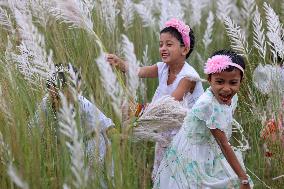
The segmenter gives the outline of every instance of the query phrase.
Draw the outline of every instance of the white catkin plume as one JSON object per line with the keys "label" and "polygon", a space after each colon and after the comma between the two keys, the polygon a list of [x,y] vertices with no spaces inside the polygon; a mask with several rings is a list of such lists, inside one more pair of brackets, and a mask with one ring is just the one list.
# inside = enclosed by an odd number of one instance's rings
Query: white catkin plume
{"label": "white catkin plume", "polygon": [[256,6],[255,1],[256,0],[245,0],[241,1],[242,3],[241,14],[243,18],[243,19],[248,20],[252,19],[251,18],[251,15],[253,15],[255,4]]}
{"label": "white catkin plume", "polygon": [[162,135],[163,132],[174,129],[179,129],[183,122],[184,117],[186,116],[187,110],[182,105],[179,101],[174,100],[174,98],[170,96],[164,96],[157,100],[158,101],[153,102],[147,106],[144,112],[138,120],[137,125],[134,129],[134,137],[139,140],[147,140],[158,141],[167,143],[168,142]]}
{"label": "white catkin plume", "polygon": [[191,27],[192,26],[200,25],[202,16],[202,10],[206,7],[208,2],[206,1],[208,0],[191,0],[191,10],[192,8],[190,19],[191,23]]}
{"label": "white catkin plume", "polygon": [[9,5],[7,1],[8,0],[0,0],[0,6],[4,7],[8,7]]}
{"label": "white catkin plume", "polygon": [[134,11],[135,13],[134,4],[132,1],[133,0],[124,0],[123,7],[122,6],[121,16],[123,20],[123,25],[126,31],[131,27],[132,27],[134,18]]}
{"label": "white catkin plume", "polygon": [[239,6],[237,5],[237,1],[239,0],[232,0],[231,9],[230,17],[234,20],[235,20],[235,21],[238,25],[242,25],[242,26],[244,25],[244,21],[246,20],[243,19],[239,19],[241,18],[241,14],[240,11],[241,13]]}
{"label": "white catkin plume", "polygon": [[271,74],[270,70],[272,67],[273,66],[269,65],[264,66],[260,64],[260,65],[257,66],[253,73],[253,82],[257,89],[264,94],[268,94],[271,90],[271,84],[270,86],[271,80]]}
{"label": "white catkin plume", "polygon": [[143,51],[142,62],[142,66],[149,66],[151,64],[148,53],[148,45],[146,45],[144,50]]}
{"label": "white catkin plume", "polygon": [[33,0],[30,0],[29,2],[32,14],[34,17],[36,22],[38,23],[45,28],[46,28],[49,21],[52,20],[51,10],[55,8],[55,2],[53,1],[34,0]]}
{"label": "white catkin plume", "polygon": [[71,157],[71,170],[74,177],[74,179],[72,183],[76,188],[85,188],[87,184],[88,178],[88,169],[85,167],[84,162],[84,154],[83,141],[78,129],[76,125],[75,117],[76,113],[74,110],[74,108],[73,104],[69,104],[66,97],[61,93],[59,93],[62,105],[62,106],[58,114],[59,119],[60,132],[70,140],[66,142],[66,145],[70,151]]}
{"label": "white catkin plume", "polygon": [[8,0],[8,6],[13,13],[15,8],[19,10],[24,13],[24,12],[28,12],[30,11],[29,6],[29,1],[25,0]]}
{"label": "white catkin plume", "polygon": [[[148,53],[148,45],[146,45],[144,51],[143,49],[143,54],[142,59],[141,66],[149,66],[151,64]],[[147,97],[147,87],[145,83],[146,81],[141,78],[140,81],[140,85],[139,87],[140,91],[140,95],[141,93],[144,101]]]}
{"label": "white catkin plume", "polygon": [[242,138],[238,139],[234,136],[232,137],[238,142],[238,146],[233,147],[233,149],[239,150],[245,152],[243,151],[248,151],[246,150],[250,149],[249,143],[247,139],[244,134],[244,131],[241,125],[234,119],[233,120],[233,124],[232,122],[233,127],[232,128],[232,132],[237,133],[239,133],[241,137]]}
{"label": "white catkin plume", "polygon": [[93,10],[96,6],[97,1],[93,0],[83,0],[89,11],[92,12]]}
{"label": "white catkin plume", "polygon": [[119,9],[117,9],[117,1],[113,0],[99,0],[100,4],[100,15],[101,19],[106,26],[109,32],[112,33],[113,33],[116,27],[116,20],[117,16],[119,13]]}
{"label": "white catkin plume", "polygon": [[239,53],[239,54],[247,57],[247,56],[249,53],[247,40],[246,40],[244,32],[241,31],[240,27],[236,24],[234,22],[231,18],[227,17],[224,18],[224,22],[226,29],[227,33],[230,39],[232,49],[233,49]]}
{"label": "white catkin plume", "polygon": [[214,21],[214,16],[211,10],[208,15],[208,17],[206,21],[207,23],[207,27],[204,34],[203,41],[202,39],[205,49],[206,50],[209,45],[212,41],[212,36]]}
{"label": "white catkin plume", "polygon": [[223,21],[224,18],[229,16],[232,11],[232,0],[218,0],[217,3],[217,9],[216,14],[217,18],[221,21]]}
{"label": "white catkin plume", "polygon": [[141,0],[140,3],[144,5],[144,7],[145,5],[147,9],[151,10],[151,12],[155,14],[159,14],[160,13],[161,1],[163,0],[151,0],[153,1],[145,0]]}
{"label": "white catkin plume", "polygon": [[180,2],[176,0],[170,1],[166,0],[162,0],[161,3],[162,3],[161,6],[160,23],[159,25],[161,30],[164,26],[166,21],[167,21],[172,18],[176,18],[180,20],[184,20],[184,13],[182,8]]}
{"label": "white catkin plume", "polygon": [[191,8],[191,1],[187,0],[180,0],[180,2],[184,10],[184,11],[192,9]]}
{"label": "white catkin plume", "polygon": [[12,164],[13,163],[10,163],[8,169],[8,174],[9,176],[13,183],[14,182],[19,188],[23,189],[27,189],[29,188],[27,183],[24,181],[23,180],[18,174],[15,168]]}
{"label": "white catkin plume", "polygon": [[52,15],[55,16],[56,19],[66,23],[71,24],[69,27],[72,28],[81,28],[92,34],[93,34],[93,22],[91,16],[91,11],[93,11],[89,9],[90,7],[84,2],[86,1],[78,0],[54,0],[55,4],[55,6],[51,11]]}
{"label": "white catkin plume", "polygon": [[14,35],[15,34],[15,30],[13,26],[12,19],[11,21],[11,17],[8,13],[7,10],[4,9],[0,7],[0,26],[1,24],[3,28],[10,32]]}
{"label": "white catkin plume", "polygon": [[264,65],[264,66],[260,64],[260,65],[257,66],[253,73],[253,82],[256,87],[261,93],[265,94],[269,94],[274,91],[276,91],[280,93],[283,93],[284,89],[284,70],[278,66],[274,66],[269,64]]}
{"label": "white catkin plume", "polygon": [[136,92],[139,86],[139,78],[138,76],[139,64],[136,57],[134,50],[134,46],[132,42],[130,42],[130,41],[126,35],[122,35],[122,39],[123,49],[125,60],[128,64],[128,76],[127,80],[128,84],[129,94],[133,95],[134,97],[135,100],[136,98]]}
{"label": "white catkin plume", "polygon": [[144,5],[140,3],[141,4],[135,4],[135,9],[136,11],[139,15],[142,20],[143,26],[144,27],[149,27],[155,29],[156,24],[155,24],[156,22],[154,16],[151,11],[151,9],[149,9]]}
{"label": "white catkin plume", "polygon": [[80,88],[81,88],[81,79],[80,81],[79,76],[80,74],[78,69],[77,74],[74,70],[73,67],[69,62],[68,69],[68,80],[70,81],[69,88],[71,91],[73,97],[75,101],[77,101],[79,96],[83,95],[82,94],[82,92]]}
{"label": "white catkin plume", "polygon": [[200,54],[199,52],[196,52],[196,54],[198,61],[202,68],[203,67],[204,67],[206,62]]}
{"label": "white catkin plume", "polygon": [[264,31],[262,21],[257,6],[256,9],[254,13],[253,22],[253,26],[254,30],[253,31],[253,44],[256,49],[257,49],[259,54],[265,63],[266,51],[266,44]]}
{"label": "white catkin plume", "polygon": [[20,45],[17,47],[20,53],[19,55],[15,54],[11,56],[13,60],[18,63],[18,66],[21,72],[30,83],[35,83],[44,81],[47,79],[52,77],[52,73],[56,70],[52,58],[52,50],[47,54],[45,45],[45,41],[44,36],[39,33],[37,29],[32,22],[32,16],[28,13],[22,13],[15,7],[14,12],[17,24],[19,27],[19,32],[22,40]]}
{"label": "white catkin plume", "polygon": [[106,54],[101,51],[101,52],[100,56],[96,59],[96,62],[100,71],[101,75],[100,79],[103,84],[102,84],[107,93],[111,98],[112,102],[111,103],[117,115],[121,120],[121,115],[122,115],[121,111],[121,107],[123,98],[123,90],[119,83],[117,82],[117,78],[110,65],[106,60]]}
{"label": "white catkin plume", "polygon": [[[156,18],[156,15],[158,15],[162,12],[160,12],[161,2],[163,0],[155,0],[151,1],[147,0],[143,0],[139,1],[139,3],[140,4],[144,6],[147,11],[148,9],[151,14],[152,15]],[[158,20],[154,20],[156,21]]]}
{"label": "white catkin plume", "polygon": [[281,23],[280,22],[279,17],[271,7],[270,5],[265,2],[264,3],[264,7],[266,15],[267,25],[268,33],[267,31],[267,36],[270,42],[268,42],[271,48],[271,51],[273,55],[273,61],[276,62],[277,58],[277,56],[280,56],[280,58],[284,58],[284,41],[282,38],[282,33],[283,27]]}

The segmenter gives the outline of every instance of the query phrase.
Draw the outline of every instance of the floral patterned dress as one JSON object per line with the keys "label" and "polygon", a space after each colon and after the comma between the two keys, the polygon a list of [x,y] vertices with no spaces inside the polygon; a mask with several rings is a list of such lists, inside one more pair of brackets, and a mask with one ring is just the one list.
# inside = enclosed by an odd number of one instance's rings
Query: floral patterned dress
{"label": "floral patterned dress", "polygon": [[[174,138],[171,144],[163,158],[154,181],[154,188],[169,189],[193,189],[198,188],[202,189],[221,188],[239,188],[239,179],[225,158],[214,137],[211,133],[209,129],[219,129],[223,131],[229,140],[232,133],[232,129],[233,113],[237,104],[237,94],[233,97],[231,106],[220,104],[217,100],[209,88],[198,100],[186,117],[183,126]],[[243,168],[244,166],[241,156],[237,156]]]}

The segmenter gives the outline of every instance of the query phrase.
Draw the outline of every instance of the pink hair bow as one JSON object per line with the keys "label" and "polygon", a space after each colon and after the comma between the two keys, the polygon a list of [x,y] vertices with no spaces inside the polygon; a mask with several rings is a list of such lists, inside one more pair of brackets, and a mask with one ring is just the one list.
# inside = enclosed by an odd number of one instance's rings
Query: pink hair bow
{"label": "pink hair bow", "polygon": [[205,69],[204,70],[205,74],[221,73],[219,72],[221,72],[230,66],[230,65],[235,67],[239,69],[244,73],[244,69],[239,65],[235,63],[233,63],[230,57],[226,55],[216,55],[208,59],[205,65]]}
{"label": "pink hair bow", "polygon": [[178,30],[179,33],[181,34],[184,44],[186,47],[190,47],[190,39],[189,37],[190,27],[183,22],[175,18],[174,18],[170,20],[165,23],[165,27],[173,27]]}

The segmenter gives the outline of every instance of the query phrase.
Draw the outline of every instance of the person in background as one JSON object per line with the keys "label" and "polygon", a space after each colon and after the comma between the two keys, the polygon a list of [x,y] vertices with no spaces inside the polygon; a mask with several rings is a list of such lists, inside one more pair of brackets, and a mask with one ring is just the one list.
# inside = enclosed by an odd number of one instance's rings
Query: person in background
{"label": "person in background", "polygon": [[[99,142],[98,146],[99,152],[99,161],[103,163],[106,150],[106,146],[108,142],[107,136],[106,134],[108,130],[114,128],[114,124],[112,120],[104,115],[104,114],[95,104],[91,102],[82,95],[78,95],[78,102],[79,114],[81,122],[80,124],[83,126],[84,139],[86,146],[86,151],[89,159],[89,163],[93,163],[95,155],[96,143]],[[56,65],[56,71],[53,75],[53,78],[49,79],[46,84],[48,92],[43,98],[40,104],[33,121],[31,125],[37,125],[41,126],[49,122],[49,124],[58,124],[58,113],[61,107],[61,102],[59,92],[63,93],[69,103],[75,103],[69,87],[70,83],[66,79],[64,68],[61,64]],[[78,83],[81,79],[79,74],[78,79]],[[78,74],[76,70],[72,67],[76,74]]]}

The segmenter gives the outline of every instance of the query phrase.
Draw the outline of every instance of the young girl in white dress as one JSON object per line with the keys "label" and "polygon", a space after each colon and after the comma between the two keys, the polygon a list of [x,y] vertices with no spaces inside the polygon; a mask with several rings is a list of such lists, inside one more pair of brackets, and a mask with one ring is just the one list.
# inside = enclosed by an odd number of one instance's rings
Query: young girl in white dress
{"label": "young girl in white dress", "polygon": [[[83,131],[84,137],[86,144],[86,150],[90,165],[95,161],[95,152],[96,146],[98,146],[99,154],[98,161],[103,163],[106,152],[106,143],[108,142],[106,132],[114,127],[113,121],[104,114],[95,104],[91,102],[82,95],[78,95],[79,114],[80,116],[81,124],[83,127]],[[57,125],[58,121],[57,115],[60,110],[61,105],[61,101],[59,91],[63,93],[70,101],[70,103],[74,103],[71,96],[71,92],[68,86],[68,82],[64,72],[64,67],[60,64],[56,65],[57,72],[53,73],[53,78],[48,79],[47,84],[48,93],[44,96],[38,108],[34,117],[29,126],[30,128],[34,125],[42,125],[47,122]],[[67,69],[71,68],[74,70],[73,66]],[[98,135],[96,135],[96,131],[98,131]]]}
{"label": "young girl in white dress", "polygon": [[181,128],[174,138],[170,146],[167,150],[162,160],[153,184],[155,189],[192,189],[235,188],[248,189],[254,186],[245,171],[245,167],[241,158],[237,158],[229,142],[232,132],[233,113],[237,105],[237,97],[236,93],[238,92],[243,78],[245,66],[243,58],[231,51],[217,51],[207,62],[205,68],[205,73],[208,74],[208,79],[210,86],[200,97],[192,108],[188,113]]}
{"label": "young girl in white dress", "polygon": [[[170,95],[179,101],[183,101],[183,103],[186,107],[191,108],[201,94],[204,92],[199,74],[195,70],[195,69],[186,62],[186,60],[194,49],[194,37],[193,32],[189,26],[184,24],[182,21],[175,19],[171,19],[165,23],[165,27],[161,30],[160,35],[159,49],[161,60],[163,61],[151,66],[140,67],[138,74],[140,78],[159,78],[159,84],[153,97],[152,102],[157,100],[163,96]],[[163,143],[157,142],[155,152],[155,157],[154,168],[152,176],[154,179],[159,164],[168,145]],[[107,57],[108,62],[123,71],[127,71],[128,68],[127,63],[116,56],[112,54],[108,54]],[[178,130],[170,130],[162,134],[169,139],[176,134]]]}

